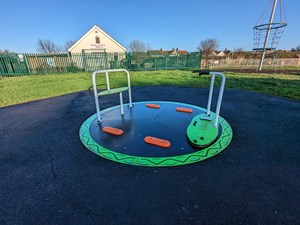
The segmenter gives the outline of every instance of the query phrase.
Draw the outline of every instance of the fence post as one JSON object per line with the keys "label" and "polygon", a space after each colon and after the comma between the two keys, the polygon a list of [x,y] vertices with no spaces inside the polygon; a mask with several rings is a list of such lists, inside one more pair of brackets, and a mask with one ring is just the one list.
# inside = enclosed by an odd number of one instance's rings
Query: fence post
{"label": "fence post", "polygon": [[167,71],[167,54],[165,57],[165,68]]}
{"label": "fence post", "polygon": [[82,50],[82,56],[83,68],[85,72],[86,70],[86,59],[84,50]]}
{"label": "fence post", "polygon": [[131,57],[130,53],[126,53],[126,59],[127,69],[130,70],[131,68],[130,69],[131,63]]}
{"label": "fence post", "polygon": [[106,51],[105,50],[105,55],[106,65],[106,69],[109,69],[108,60]]}
{"label": "fence post", "polygon": [[156,51],[154,54],[155,59],[154,57],[154,62],[155,72],[157,68],[157,62]]}
{"label": "fence post", "polygon": [[190,53],[188,53],[186,57],[187,57],[186,60],[186,67],[188,67],[189,63],[189,59]]}
{"label": "fence post", "polygon": [[25,64],[26,69],[28,74],[31,74],[32,73],[28,62],[27,55],[28,54],[23,54],[23,56]]}

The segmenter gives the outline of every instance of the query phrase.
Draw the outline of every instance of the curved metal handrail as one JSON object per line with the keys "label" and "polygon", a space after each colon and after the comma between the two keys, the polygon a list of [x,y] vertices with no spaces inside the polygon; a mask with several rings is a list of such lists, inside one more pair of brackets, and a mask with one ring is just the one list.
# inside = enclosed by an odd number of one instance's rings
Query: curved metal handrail
{"label": "curved metal handrail", "polygon": [[[105,70],[102,70],[94,71],[92,75],[92,79],[94,92],[94,96],[96,105],[96,107],[98,122],[101,123],[102,121],[100,110],[98,95],[97,87],[96,82],[96,75],[101,73],[105,73],[106,77],[106,80],[107,90],[110,90],[109,73],[110,72],[125,72],[127,75],[128,84],[129,102],[129,107],[132,107],[131,87],[130,80],[130,75],[128,71],[124,69],[109,69]],[[121,114],[124,114],[123,105],[123,101],[122,92],[120,92],[120,100],[121,110]]]}
{"label": "curved metal handrail", "polygon": [[223,95],[226,79],[224,74],[219,72],[215,72],[213,71],[208,74],[211,75],[211,79],[210,86],[208,102],[207,107],[207,113],[206,111],[207,116],[210,116],[210,112],[212,99],[212,95],[214,86],[215,77],[216,75],[221,76],[222,80],[221,82],[221,86],[219,92],[218,98],[215,115],[214,126],[215,127],[219,126],[218,125],[218,122],[221,105],[222,101]]}

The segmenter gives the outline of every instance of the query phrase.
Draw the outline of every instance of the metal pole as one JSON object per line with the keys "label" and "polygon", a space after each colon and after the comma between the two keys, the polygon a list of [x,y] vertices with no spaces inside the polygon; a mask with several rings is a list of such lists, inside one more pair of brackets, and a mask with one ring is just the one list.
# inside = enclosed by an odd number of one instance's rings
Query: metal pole
{"label": "metal pole", "polygon": [[259,68],[258,70],[261,71],[265,55],[266,48],[267,46],[268,40],[270,33],[271,28],[273,21],[276,8],[277,4],[277,1],[279,0],[274,0],[274,2],[272,12],[270,17],[269,24],[266,37],[265,40],[263,49],[260,61]]}
{"label": "metal pole", "polygon": [[128,84],[128,88],[129,102],[129,107],[132,108],[132,103],[131,88],[130,75],[128,71],[127,70],[123,70],[121,71],[125,71],[127,75]]}
{"label": "metal pole", "polygon": [[110,90],[110,86],[109,79],[108,70],[105,70],[106,79],[107,89],[108,90]]}
{"label": "metal pole", "polygon": [[220,75],[222,77],[221,86],[219,92],[218,100],[216,110],[214,125],[214,127],[217,127],[218,126],[218,122],[220,111],[222,100],[225,84],[225,81],[226,79],[224,75],[225,74],[220,73],[217,73],[215,72],[216,75]]}
{"label": "metal pole", "polygon": [[210,116],[210,111],[211,107],[212,97],[214,87],[215,75],[216,74],[212,73],[211,79],[209,92],[209,96],[207,106],[207,116]]}
{"label": "metal pole", "polygon": [[123,99],[122,92],[119,93],[120,98],[120,102],[121,114],[122,116],[124,114],[123,101]]}
{"label": "metal pole", "polygon": [[97,118],[98,118],[97,122],[100,123],[102,122],[101,112],[100,109],[98,97],[98,93],[96,83],[96,78],[97,72],[100,72],[98,71],[94,71],[92,75],[93,89],[95,101],[97,114]]}

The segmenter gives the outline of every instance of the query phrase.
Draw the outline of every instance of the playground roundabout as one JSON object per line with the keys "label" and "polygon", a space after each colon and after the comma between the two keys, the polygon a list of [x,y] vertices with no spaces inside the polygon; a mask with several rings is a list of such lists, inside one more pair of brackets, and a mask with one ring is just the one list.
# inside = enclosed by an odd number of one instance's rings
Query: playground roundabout
{"label": "playground roundabout", "polygon": [[[187,104],[172,102],[159,102],[157,101],[149,103],[161,105],[159,109],[155,109],[146,107],[147,102],[135,102],[133,108],[129,108],[126,104],[124,116],[119,115],[119,110],[120,106],[109,108],[103,111],[103,123],[97,124],[97,114],[91,115],[82,125],[80,129],[80,138],[82,142],[89,150],[102,157],[116,162],[140,166],[176,166],[198,162],[214,156],[224,150],[229,144],[232,138],[232,130],[228,122],[224,119],[220,118],[219,134],[214,143],[201,149],[198,149],[189,144],[185,132],[187,127],[194,116],[206,110],[203,108]],[[149,144],[144,141],[145,136],[157,136],[171,142],[171,146],[167,148]],[[121,128],[125,131],[122,135],[116,136],[106,133],[101,130],[108,125]],[[174,109],[179,106],[182,107],[188,107],[193,109],[192,113],[179,112]]]}
{"label": "playground roundabout", "polygon": [[[207,159],[216,155],[225,149],[231,142],[233,135],[232,129],[227,121],[219,115],[225,83],[225,76],[220,73],[215,73],[209,74],[212,76],[208,100],[207,109],[193,105],[177,102],[160,101],[132,102],[129,71],[122,70],[111,70],[97,71],[93,73],[94,94],[97,113],[91,116],[83,122],[79,132],[80,139],[84,146],[94,153],[106,159],[121,163],[138,166],[162,167],[171,166],[177,166],[194,163]],[[127,73],[128,79],[128,87],[110,89],[109,76],[113,72],[123,72]],[[100,97],[104,95],[113,94],[120,94],[120,105],[115,106],[104,110],[100,110]],[[214,84],[215,75],[221,75],[222,81],[216,109],[216,113],[210,111]],[[96,86],[96,74],[106,73],[107,90],[98,93]],[[129,104],[123,104],[123,99],[122,92],[128,91],[129,95]]]}

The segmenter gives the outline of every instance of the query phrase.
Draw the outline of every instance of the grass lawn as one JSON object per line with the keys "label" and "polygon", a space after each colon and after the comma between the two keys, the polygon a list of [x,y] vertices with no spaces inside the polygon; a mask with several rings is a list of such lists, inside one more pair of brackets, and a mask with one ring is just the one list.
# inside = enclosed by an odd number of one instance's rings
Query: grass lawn
{"label": "grass lawn", "polygon": [[[56,96],[70,93],[85,90],[92,86],[91,73],[70,73],[66,74],[36,75],[16,77],[0,77],[0,107]],[[226,84],[226,88],[230,88],[247,90],[279,96],[293,99],[300,100],[300,75],[272,74],[239,73],[227,72],[225,74],[227,79]],[[132,86],[166,85],[192,87],[209,87],[210,77],[205,75],[200,77],[198,74],[191,71],[138,71],[130,73]],[[110,76],[111,88],[121,86],[127,86],[126,75],[118,73]],[[99,79],[98,84],[100,88],[105,88],[105,78],[104,74]],[[216,82],[220,82],[219,78]]]}

